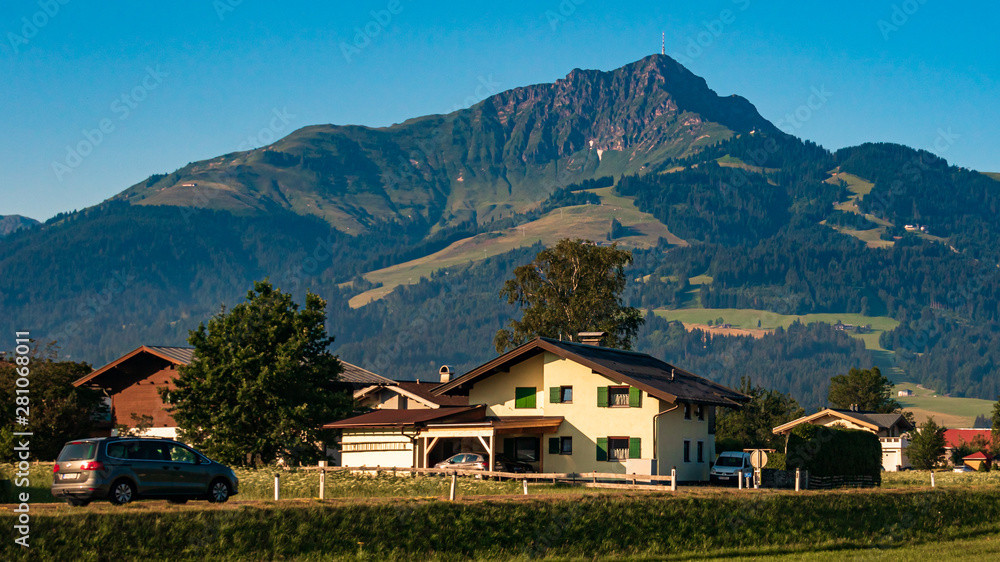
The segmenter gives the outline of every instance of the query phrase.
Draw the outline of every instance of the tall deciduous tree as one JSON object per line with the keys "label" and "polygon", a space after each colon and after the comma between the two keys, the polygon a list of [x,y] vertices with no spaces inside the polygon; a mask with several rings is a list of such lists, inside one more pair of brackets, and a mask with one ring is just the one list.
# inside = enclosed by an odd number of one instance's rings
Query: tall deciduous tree
{"label": "tall deciduous tree", "polygon": [[610,246],[598,246],[580,239],[575,240],[563,239],[555,247],[542,250],[532,263],[516,268],[513,279],[507,280],[500,294],[510,303],[524,307],[523,319],[510,321],[508,329],[498,331],[494,341],[498,354],[511,349],[538,335],[572,341],[583,331],[603,331],[608,334],[606,344],[612,347],[630,349],[639,327],[644,320],[639,310],[624,305],[621,295],[626,285],[625,268],[632,260],[631,252],[620,249],[614,244]]}
{"label": "tall deciduous tree", "polygon": [[190,332],[189,343],[195,347],[193,363],[180,368],[175,390],[161,392],[179,426],[182,437],[225,463],[250,464],[251,458],[269,462],[279,457],[308,461],[316,459],[322,454],[318,443],[331,437],[318,429],[321,424],[346,416],[353,409],[350,395],[332,388],[341,370],[339,360],[327,350],[333,339],[326,332],[325,300],[308,292],[305,307],[302,311],[289,294],[281,292],[265,280],[254,284],[245,301],[228,311],[224,307],[220,313]]}
{"label": "tall deciduous tree", "polygon": [[[87,387],[76,388],[71,383],[92,372],[92,366],[82,362],[58,361],[56,344],[53,342],[44,347],[36,346],[21,364],[12,361],[0,361],[0,403],[5,405],[0,411],[0,460],[6,462],[15,461],[13,447],[15,443],[14,431],[32,432],[30,439],[31,460],[54,460],[66,441],[88,436],[99,418],[108,412],[102,401],[103,394],[98,390]],[[28,367],[30,386],[28,395],[16,393],[17,368]],[[27,426],[16,425],[15,406],[24,407],[29,414]],[[16,400],[18,396],[22,396],[20,404]]]}
{"label": "tall deciduous tree", "polygon": [[716,440],[730,440],[741,448],[772,448],[782,450],[785,445],[786,436],[774,435],[773,428],[800,417],[805,413],[794,398],[778,391],[765,389],[759,385],[753,386],[749,377],[741,377],[739,391],[752,399],[739,410],[722,410],[717,419]]}
{"label": "tall deciduous tree", "polygon": [[926,470],[934,468],[940,461],[945,449],[944,427],[938,426],[931,416],[918,430],[911,432],[910,442],[906,452],[913,467],[917,469]]}
{"label": "tall deciduous tree", "polygon": [[882,374],[877,366],[870,369],[862,369],[853,368],[845,375],[839,375],[831,378],[828,396],[828,401],[833,408],[849,408],[856,405],[859,410],[871,411],[883,413],[894,413],[901,412],[902,405],[892,397],[893,383]]}
{"label": "tall deciduous tree", "polygon": [[998,396],[997,402],[994,404],[992,412],[991,439],[991,451],[996,454],[1000,454],[1000,396]]}

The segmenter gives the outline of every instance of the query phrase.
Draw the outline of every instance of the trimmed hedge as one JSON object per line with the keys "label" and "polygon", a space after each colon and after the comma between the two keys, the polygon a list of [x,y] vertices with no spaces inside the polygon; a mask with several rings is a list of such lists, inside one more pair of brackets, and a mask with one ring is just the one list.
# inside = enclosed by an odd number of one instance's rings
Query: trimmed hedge
{"label": "trimmed hedge", "polygon": [[768,454],[768,460],[766,466],[763,468],[781,470],[786,470],[786,457],[784,453],[773,452]]}
{"label": "trimmed hedge", "polygon": [[786,468],[792,470],[799,468],[809,471],[810,476],[828,477],[833,476],[870,476],[877,482],[881,481],[882,459],[882,450],[878,437],[871,432],[860,430],[850,430],[810,424],[803,424],[794,428],[789,437],[787,449]]}

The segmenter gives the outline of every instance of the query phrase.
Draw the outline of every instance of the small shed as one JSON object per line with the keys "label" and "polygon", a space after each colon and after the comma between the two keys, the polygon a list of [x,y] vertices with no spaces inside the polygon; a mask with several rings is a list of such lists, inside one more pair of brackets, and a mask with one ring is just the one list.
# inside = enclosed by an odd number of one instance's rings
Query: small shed
{"label": "small shed", "polygon": [[962,458],[963,464],[974,470],[979,471],[985,462],[987,469],[994,458],[980,451]]}

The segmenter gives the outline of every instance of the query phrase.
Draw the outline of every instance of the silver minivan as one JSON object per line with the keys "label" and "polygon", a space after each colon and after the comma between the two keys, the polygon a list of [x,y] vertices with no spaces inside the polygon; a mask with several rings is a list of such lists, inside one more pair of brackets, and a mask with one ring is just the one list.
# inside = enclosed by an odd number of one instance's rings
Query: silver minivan
{"label": "silver minivan", "polygon": [[98,499],[106,499],[115,504],[120,505],[139,499],[166,499],[175,503],[183,503],[191,499],[205,499],[211,502],[225,502],[229,497],[238,493],[238,480],[233,470],[178,442],[163,438],[112,437],[74,440],[65,444],[53,468],[52,495],[72,505],[82,506]]}

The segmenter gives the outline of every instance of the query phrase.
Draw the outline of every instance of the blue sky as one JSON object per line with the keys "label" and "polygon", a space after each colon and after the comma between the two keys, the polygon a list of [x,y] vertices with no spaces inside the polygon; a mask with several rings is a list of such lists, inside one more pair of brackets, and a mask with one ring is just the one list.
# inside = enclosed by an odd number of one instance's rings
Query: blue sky
{"label": "blue sky", "polygon": [[104,2],[97,6],[77,0],[10,0],[0,7],[0,72],[4,78],[0,146],[0,214],[21,214],[44,220],[57,213],[94,205],[154,173],[171,172],[187,163],[267,143],[300,127],[318,123],[387,125],[424,114],[450,112],[503,89],[560,79],[574,68],[613,69],[660,50],[660,32],[666,33],[666,49],[722,95],[737,93],[749,99],[763,115],[790,132],[833,149],[869,141],[892,141],[934,151],[956,164],[986,171],[1000,171],[1000,53],[994,35],[1000,9],[996,3],[947,3],[936,0],[907,0],[827,3],[726,0],[695,2],[604,2],[597,0],[549,0],[498,3],[378,1],[337,6],[324,2],[225,0],[186,2]]}

